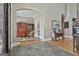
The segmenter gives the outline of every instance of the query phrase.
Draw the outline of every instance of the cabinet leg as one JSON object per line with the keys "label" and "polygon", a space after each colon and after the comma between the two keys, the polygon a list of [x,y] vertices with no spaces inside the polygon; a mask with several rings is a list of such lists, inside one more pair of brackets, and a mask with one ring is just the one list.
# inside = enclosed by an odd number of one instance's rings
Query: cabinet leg
{"label": "cabinet leg", "polygon": [[75,47],[76,49],[75,44],[75,38],[73,38],[73,52],[75,52]]}

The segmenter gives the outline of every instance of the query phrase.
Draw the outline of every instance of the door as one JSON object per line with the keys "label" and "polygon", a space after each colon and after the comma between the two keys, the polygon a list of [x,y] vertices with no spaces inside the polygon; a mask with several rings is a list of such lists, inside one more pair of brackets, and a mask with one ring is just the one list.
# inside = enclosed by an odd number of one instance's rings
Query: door
{"label": "door", "polygon": [[37,24],[38,32],[38,40],[40,36],[40,21],[38,21],[38,26]]}
{"label": "door", "polygon": [[5,53],[6,52],[7,54],[8,50],[8,5],[9,4],[5,3],[6,4],[0,3],[0,53]]}

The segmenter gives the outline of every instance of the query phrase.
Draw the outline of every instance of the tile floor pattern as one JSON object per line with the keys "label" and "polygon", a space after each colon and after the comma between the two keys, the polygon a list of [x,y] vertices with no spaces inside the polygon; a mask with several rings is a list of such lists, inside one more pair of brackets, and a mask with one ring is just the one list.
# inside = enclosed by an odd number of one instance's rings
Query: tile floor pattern
{"label": "tile floor pattern", "polygon": [[40,42],[40,43],[28,46],[17,46],[12,49],[11,55],[14,56],[73,56],[73,54],[71,54],[59,48],[57,48],[54,46],[53,46],[50,44],[46,42]]}
{"label": "tile floor pattern", "polygon": [[8,54],[7,53],[3,54],[5,53],[0,53],[0,56],[8,56]]}

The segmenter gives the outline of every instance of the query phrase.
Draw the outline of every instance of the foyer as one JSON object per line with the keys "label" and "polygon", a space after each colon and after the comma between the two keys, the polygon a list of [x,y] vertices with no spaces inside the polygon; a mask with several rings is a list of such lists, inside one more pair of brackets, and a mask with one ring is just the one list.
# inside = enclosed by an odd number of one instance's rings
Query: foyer
{"label": "foyer", "polygon": [[[79,19],[78,21],[79,13],[78,15],[79,11],[79,4],[75,3],[45,3],[13,3],[6,5],[10,7],[6,8],[9,13],[8,13],[8,17],[7,14],[5,14],[7,15],[5,16],[10,18],[6,18],[4,19],[8,21],[3,23],[8,23],[6,24],[8,28],[6,33],[9,33],[5,35],[7,39],[5,42],[3,41],[5,44],[5,45],[0,45],[4,47],[5,47],[5,46],[7,42],[7,47],[9,47],[4,49],[8,49],[9,53],[10,54],[6,54],[2,53],[1,55],[6,56],[6,55],[13,56],[78,56],[79,54],[79,39],[78,41],[79,37]],[[1,18],[0,16],[0,20],[5,18]],[[6,27],[3,28],[6,29]],[[0,5],[3,6],[5,5]],[[4,12],[6,13],[6,11]],[[2,13],[1,14],[2,16]]]}

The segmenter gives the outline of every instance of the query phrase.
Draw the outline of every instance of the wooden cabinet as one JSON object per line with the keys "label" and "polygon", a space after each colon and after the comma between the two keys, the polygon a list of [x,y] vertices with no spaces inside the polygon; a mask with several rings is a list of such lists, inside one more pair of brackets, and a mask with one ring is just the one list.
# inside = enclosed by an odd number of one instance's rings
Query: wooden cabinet
{"label": "wooden cabinet", "polygon": [[73,27],[72,25],[73,33],[73,51],[75,52],[79,51],[79,20],[77,18],[73,18]]}
{"label": "wooden cabinet", "polygon": [[74,36],[73,41],[73,51],[75,52],[79,51],[79,34],[74,34],[73,38]]}

